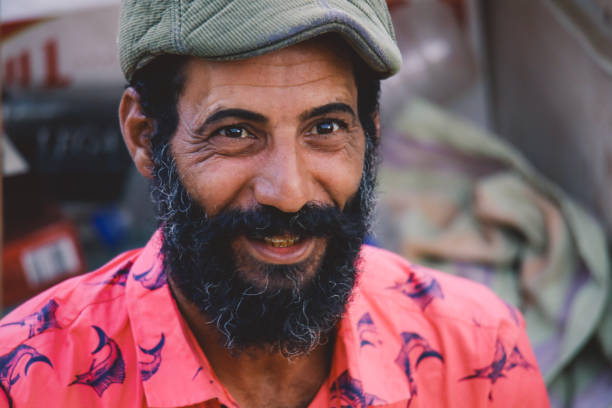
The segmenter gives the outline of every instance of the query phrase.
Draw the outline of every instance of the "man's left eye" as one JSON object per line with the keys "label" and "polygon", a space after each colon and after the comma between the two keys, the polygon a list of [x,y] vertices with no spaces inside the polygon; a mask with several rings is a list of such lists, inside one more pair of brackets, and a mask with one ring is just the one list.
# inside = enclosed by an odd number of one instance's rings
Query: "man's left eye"
{"label": "man's left eye", "polygon": [[324,121],[317,124],[308,132],[311,134],[330,134],[335,132],[339,130],[342,126],[336,121],[331,120],[327,121]]}

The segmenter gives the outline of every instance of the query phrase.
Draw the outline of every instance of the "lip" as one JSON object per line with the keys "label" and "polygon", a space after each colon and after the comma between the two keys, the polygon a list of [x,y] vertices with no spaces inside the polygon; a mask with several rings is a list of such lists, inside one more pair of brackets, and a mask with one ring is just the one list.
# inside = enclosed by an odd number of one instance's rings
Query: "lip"
{"label": "lip", "polygon": [[239,238],[237,243],[245,248],[251,256],[265,263],[274,264],[293,264],[301,262],[308,258],[314,250],[316,242],[314,238],[306,238],[289,247],[274,247],[262,241],[250,239],[243,236]]}

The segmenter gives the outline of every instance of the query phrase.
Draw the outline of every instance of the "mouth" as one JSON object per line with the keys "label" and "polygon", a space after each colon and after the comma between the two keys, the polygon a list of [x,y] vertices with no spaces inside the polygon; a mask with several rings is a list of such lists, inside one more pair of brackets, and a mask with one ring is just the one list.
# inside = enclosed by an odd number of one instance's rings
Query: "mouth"
{"label": "mouth", "polygon": [[259,237],[251,237],[243,236],[238,239],[236,243],[246,249],[250,255],[264,263],[277,264],[294,264],[303,261],[309,257],[315,248],[315,244],[319,239],[290,234],[284,234],[280,235]]}

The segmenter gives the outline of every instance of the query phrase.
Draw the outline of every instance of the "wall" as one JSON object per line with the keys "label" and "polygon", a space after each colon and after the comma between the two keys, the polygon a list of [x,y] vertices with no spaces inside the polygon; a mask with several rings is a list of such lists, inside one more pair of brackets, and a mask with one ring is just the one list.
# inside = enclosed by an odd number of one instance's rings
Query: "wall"
{"label": "wall", "polygon": [[576,38],[564,28],[551,9],[543,0],[483,0],[482,4],[486,23],[487,48],[491,78],[491,100],[493,104],[493,125],[495,130],[513,143],[547,176],[562,186],[566,191],[589,209],[605,223],[609,235],[612,231],[612,79],[589,55]]}

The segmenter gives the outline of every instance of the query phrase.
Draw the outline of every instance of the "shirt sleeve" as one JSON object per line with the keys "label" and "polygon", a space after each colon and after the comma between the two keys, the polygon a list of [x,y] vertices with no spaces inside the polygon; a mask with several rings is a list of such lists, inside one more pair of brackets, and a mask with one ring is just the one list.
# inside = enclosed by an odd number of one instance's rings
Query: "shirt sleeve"
{"label": "shirt sleeve", "polygon": [[505,361],[503,365],[503,372],[499,378],[491,383],[491,391],[488,396],[494,407],[520,407],[549,408],[550,404],[545,384],[527,335],[524,319],[517,312],[519,322],[515,327],[513,335],[508,337],[513,340],[505,344]]}

